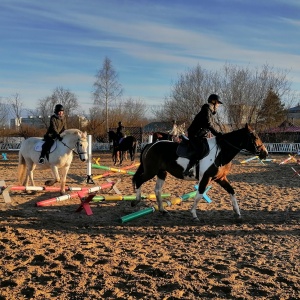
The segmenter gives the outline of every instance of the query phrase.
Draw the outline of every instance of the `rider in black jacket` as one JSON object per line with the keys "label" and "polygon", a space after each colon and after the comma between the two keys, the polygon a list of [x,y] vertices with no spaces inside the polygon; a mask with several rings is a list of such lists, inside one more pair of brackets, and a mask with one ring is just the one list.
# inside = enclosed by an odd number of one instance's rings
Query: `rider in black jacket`
{"label": "rider in black jacket", "polygon": [[219,100],[219,96],[215,94],[211,94],[208,99],[208,103],[204,104],[201,109],[199,113],[197,114],[189,127],[187,131],[190,144],[196,151],[196,153],[196,155],[191,158],[186,169],[183,174],[186,176],[194,176],[190,172],[190,170],[197,161],[202,158],[197,155],[198,154],[197,153],[201,153],[203,143],[203,139],[206,138],[208,133],[211,132],[215,136],[219,136],[223,133],[217,131],[212,124],[213,114],[215,116],[218,105],[223,103]]}
{"label": "rider in black jacket", "polygon": [[55,140],[57,139],[61,141],[62,139],[60,135],[66,128],[66,120],[64,114],[64,109],[62,105],[58,103],[55,107],[54,113],[51,117],[50,120],[50,124],[46,133],[44,136],[44,139],[45,143],[43,144],[41,154],[39,160],[39,164],[44,164],[45,160],[45,154],[48,160],[49,160],[49,156],[50,150]]}

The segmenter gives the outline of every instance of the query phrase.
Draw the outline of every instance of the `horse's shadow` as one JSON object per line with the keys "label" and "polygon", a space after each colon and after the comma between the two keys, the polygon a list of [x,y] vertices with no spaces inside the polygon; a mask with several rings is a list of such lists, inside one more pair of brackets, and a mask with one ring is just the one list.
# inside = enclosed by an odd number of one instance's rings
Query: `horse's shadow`
{"label": "horse's shadow", "polygon": [[[207,210],[204,203],[200,204],[199,211],[199,215],[202,221],[198,222],[193,221],[190,213],[187,207],[191,202],[186,205],[180,205],[169,211],[169,214],[164,215],[157,211],[126,223],[121,223],[121,217],[138,210],[131,208],[129,201],[117,201],[119,202],[106,201],[99,203],[92,203],[90,206],[93,213],[90,217],[83,210],[76,212],[81,203],[78,197],[73,199],[71,205],[69,200],[67,204],[59,203],[45,207],[35,207],[36,202],[45,200],[45,195],[38,195],[35,199],[20,205],[14,205],[0,211],[0,216],[1,222],[0,231],[5,229],[5,225],[15,229],[52,230],[56,232],[100,234],[110,233],[114,232],[119,234],[132,235],[133,230],[135,234],[142,235],[160,232],[166,230],[166,234],[195,235],[201,235],[209,237],[223,235],[233,235],[242,236],[252,234],[279,235],[295,235],[295,229],[286,230],[282,230],[282,226],[287,226],[295,224],[300,219],[300,210],[271,211],[258,209],[246,209],[242,210],[243,219],[241,223],[236,223],[230,206],[228,204],[228,209],[215,209]],[[57,196],[57,193],[48,193],[49,198]],[[153,202],[149,202],[148,205],[153,205]],[[30,198],[30,194],[25,196]]]}

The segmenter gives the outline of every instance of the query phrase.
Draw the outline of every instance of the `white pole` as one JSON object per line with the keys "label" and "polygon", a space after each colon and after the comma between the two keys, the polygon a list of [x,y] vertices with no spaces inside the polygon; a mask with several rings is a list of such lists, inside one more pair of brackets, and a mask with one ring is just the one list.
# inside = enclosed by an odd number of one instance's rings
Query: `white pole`
{"label": "white pole", "polygon": [[92,177],[91,171],[92,169],[92,135],[88,135],[88,154],[87,171],[87,183],[92,183],[94,184]]}
{"label": "white pole", "polygon": [[148,143],[152,143],[153,141],[153,137],[154,136],[150,135],[148,137]]}

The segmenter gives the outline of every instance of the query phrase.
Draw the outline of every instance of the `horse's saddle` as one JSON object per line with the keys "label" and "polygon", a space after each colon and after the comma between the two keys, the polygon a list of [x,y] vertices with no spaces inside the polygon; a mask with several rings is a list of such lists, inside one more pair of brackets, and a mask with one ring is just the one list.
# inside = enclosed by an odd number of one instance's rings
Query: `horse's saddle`
{"label": "horse's saddle", "polygon": [[196,149],[190,144],[189,139],[185,136],[183,134],[181,141],[178,146],[176,152],[177,155],[184,158],[191,159],[191,158],[196,156],[198,159],[199,160],[205,157],[209,154],[209,147],[206,137],[205,139],[201,139],[202,143],[202,145],[201,149]]}
{"label": "horse's saddle", "polygon": [[[42,140],[40,141],[38,141],[35,145],[34,150],[38,152],[41,152],[42,150],[42,146],[44,143],[44,141]],[[50,154],[51,153],[56,149],[57,145],[57,141],[55,140],[50,150]]]}

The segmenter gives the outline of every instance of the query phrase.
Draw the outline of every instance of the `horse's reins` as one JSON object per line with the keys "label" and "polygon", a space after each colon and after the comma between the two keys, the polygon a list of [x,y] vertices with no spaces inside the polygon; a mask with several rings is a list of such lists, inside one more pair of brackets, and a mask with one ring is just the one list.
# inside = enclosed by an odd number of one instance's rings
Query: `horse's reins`
{"label": "horse's reins", "polygon": [[[228,140],[224,139],[222,140],[227,143],[227,144],[233,148],[234,148],[240,151],[243,150],[246,152],[253,154],[252,152],[246,149],[238,147],[229,142]],[[255,145],[256,152],[254,154],[258,153],[259,152],[261,147],[262,147],[262,145],[258,145],[258,146]],[[251,139],[251,133],[252,133],[254,132],[250,132],[249,134],[248,132],[248,135]],[[249,143],[249,139],[248,138],[247,143]]]}
{"label": "horse's reins", "polygon": [[70,148],[67,144],[62,141],[64,140],[60,141],[63,145],[69,149],[74,153],[78,155],[86,154],[88,152],[79,152],[79,142],[82,140],[80,139],[76,142],[75,146],[77,149],[77,151],[74,150],[74,148]]}

